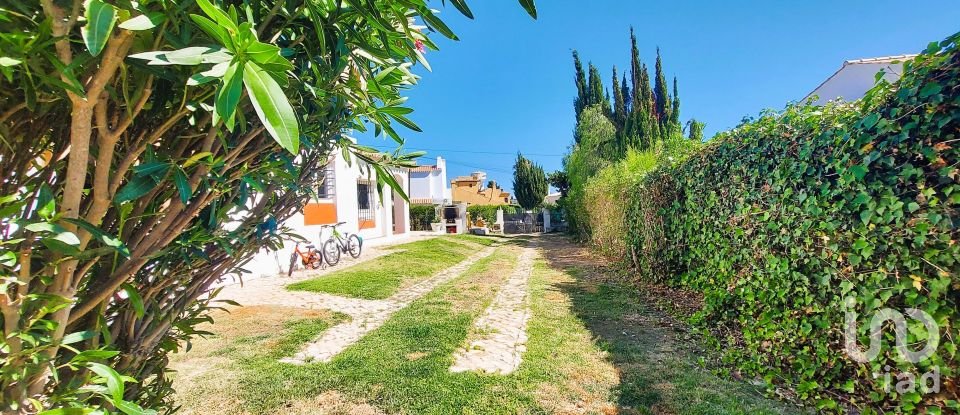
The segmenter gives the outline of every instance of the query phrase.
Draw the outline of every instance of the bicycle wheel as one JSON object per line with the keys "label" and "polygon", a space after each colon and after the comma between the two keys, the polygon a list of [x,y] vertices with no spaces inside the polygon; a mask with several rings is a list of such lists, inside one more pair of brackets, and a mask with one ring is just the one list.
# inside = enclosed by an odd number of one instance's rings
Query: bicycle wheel
{"label": "bicycle wheel", "polygon": [[357,235],[350,235],[347,242],[348,251],[353,258],[357,258],[360,256],[362,248],[362,243],[360,239]]}
{"label": "bicycle wheel", "polygon": [[296,266],[296,262],[298,258],[298,256],[296,252],[295,252],[291,254],[290,263],[288,270],[288,276],[292,276],[292,274]]}
{"label": "bicycle wheel", "polygon": [[340,248],[337,243],[333,238],[324,243],[323,248],[323,256],[327,263],[331,266],[335,266],[339,262],[341,253],[340,252]]}

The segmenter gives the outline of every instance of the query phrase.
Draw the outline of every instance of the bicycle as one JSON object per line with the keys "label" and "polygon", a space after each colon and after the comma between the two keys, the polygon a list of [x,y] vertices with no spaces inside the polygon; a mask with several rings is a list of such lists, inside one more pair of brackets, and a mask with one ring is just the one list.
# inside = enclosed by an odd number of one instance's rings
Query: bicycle
{"label": "bicycle", "polygon": [[297,265],[297,259],[299,258],[304,267],[314,269],[319,269],[322,265],[324,260],[321,252],[315,249],[315,245],[311,244],[305,246],[306,251],[301,251],[299,248],[299,241],[295,246],[294,252],[291,254],[290,265],[288,271],[288,276],[292,276],[292,274]]}
{"label": "bicycle", "polygon": [[323,240],[323,229],[332,228],[332,233],[328,240],[322,245],[322,256],[330,266],[336,265],[340,259],[341,253],[349,253],[354,259],[360,256],[362,248],[362,240],[358,235],[345,232],[341,234],[338,230],[337,227],[347,222],[340,222],[332,225],[323,225],[321,229],[321,240]]}

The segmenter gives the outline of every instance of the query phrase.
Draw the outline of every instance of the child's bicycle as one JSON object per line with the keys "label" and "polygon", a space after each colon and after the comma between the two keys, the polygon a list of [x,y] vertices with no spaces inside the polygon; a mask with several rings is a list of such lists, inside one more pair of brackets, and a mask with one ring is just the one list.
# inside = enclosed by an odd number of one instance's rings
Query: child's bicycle
{"label": "child's bicycle", "polygon": [[333,225],[322,225],[320,239],[323,240],[323,229],[332,228],[332,233],[328,240],[322,244],[322,256],[330,266],[336,265],[340,259],[341,253],[349,253],[354,259],[360,256],[362,248],[362,240],[358,235],[347,232],[342,233],[338,231],[337,227],[347,222],[340,222]]}
{"label": "child's bicycle", "polygon": [[305,245],[305,251],[299,250],[299,241],[295,247],[294,251],[291,255],[290,260],[290,265],[288,269],[288,276],[291,276],[293,272],[298,266],[298,262],[306,268],[313,269],[319,269],[322,265],[323,261],[323,257],[321,252],[317,250],[313,244]]}

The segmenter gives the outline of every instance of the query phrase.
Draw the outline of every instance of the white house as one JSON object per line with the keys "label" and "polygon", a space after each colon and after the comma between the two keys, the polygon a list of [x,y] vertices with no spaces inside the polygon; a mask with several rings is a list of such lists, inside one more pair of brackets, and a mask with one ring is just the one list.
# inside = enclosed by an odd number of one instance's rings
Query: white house
{"label": "white house", "polygon": [[812,104],[817,105],[823,105],[832,100],[841,99],[848,102],[862,98],[868,90],[876,84],[876,76],[882,69],[884,73],[883,78],[891,83],[897,81],[902,74],[904,62],[912,59],[917,55],[913,54],[851,60],[847,60],[836,72],[822,83],[803,100],[818,97]]}
{"label": "white house", "polygon": [[434,165],[428,165],[420,166],[410,169],[410,178],[409,195],[411,203],[416,204],[442,204],[451,202],[451,190],[448,184],[445,160],[438,156]]}
{"label": "white house", "polygon": [[[338,150],[323,170],[317,172],[318,178],[315,197],[306,204],[301,211],[290,218],[283,225],[320,247],[322,225],[346,222],[338,228],[342,231],[360,235],[364,242],[380,239],[405,237],[409,235],[409,204],[395,191],[385,185],[383,191],[388,193],[381,198],[377,190],[375,170],[367,168],[366,163],[355,158],[349,164]],[[294,242],[287,242],[280,252],[261,252],[245,267],[256,276],[274,275],[285,271],[294,248]],[[409,169],[394,168],[389,171],[408,194],[410,190]],[[330,235],[330,229],[322,233],[325,241]]]}

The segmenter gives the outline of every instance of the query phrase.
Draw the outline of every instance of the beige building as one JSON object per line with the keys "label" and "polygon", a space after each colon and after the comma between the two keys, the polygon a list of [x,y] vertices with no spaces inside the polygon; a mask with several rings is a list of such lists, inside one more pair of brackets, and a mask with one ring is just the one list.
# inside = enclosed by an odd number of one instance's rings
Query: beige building
{"label": "beige building", "polygon": [[454,203],[465,203],[471,205],[496,205],[509,204],[511,197],[510,193],[504,191],[494,182],[492,187],[487,185],[485,172],[475,172],[468,176],[463,176],[457,177],[451,181],[451,195]]}

